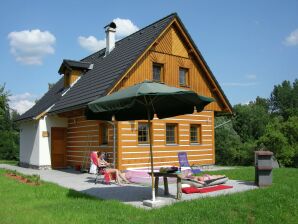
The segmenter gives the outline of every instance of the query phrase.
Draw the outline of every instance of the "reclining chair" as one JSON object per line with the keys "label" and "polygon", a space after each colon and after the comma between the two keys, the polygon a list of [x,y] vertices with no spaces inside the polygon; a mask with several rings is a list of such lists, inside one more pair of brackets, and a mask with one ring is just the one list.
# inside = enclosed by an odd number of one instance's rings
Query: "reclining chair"
{"label": "reclining chair", "polygon": [[203,172],[198,168],[194,168],[191,166],[190,165],[187,157],[187,153],[185,152],[179,152],[178,155],[178,157],[180,165],[180,169],[183,168],[187,168],[191,169],[192,173],[195,174],[200,174],[198,173]]}
{"label": "reclining chair", "polygon": [[[91,164],[90,169],[90,173],[94,173],[96,174],[95,183],[96,184],[100,179],[101,183],[108,184],[110,184],[110,177],[108,173],[106,171],[106,166],[101,166],[98,164],[97,153],[98,152],[95,151],[91,152],[90,157]],[[95,169],[95,173],[94,171]],[[92,171],[94,172],[91,172]]]}

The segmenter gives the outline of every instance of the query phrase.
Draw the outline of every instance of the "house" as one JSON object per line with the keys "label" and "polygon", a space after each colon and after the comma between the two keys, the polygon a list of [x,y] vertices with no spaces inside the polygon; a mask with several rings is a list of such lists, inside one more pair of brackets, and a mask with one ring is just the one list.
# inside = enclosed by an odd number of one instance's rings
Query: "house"
{"label": "house", "polygon": [[[117,28],[115,23],[111,23],[105,27],[107,38],[107,47],[79,61],[69,60],[63,60],[59,70],[61,78],[33,107],[18,118],[21,128],[20,137],[20,166],[40,168],[59,168],[82,165],[88,161],[90,151],[106,151],[110,158],[115,157],[117,169],[126,169],[148,167],[150,163],[148,137],[148,128],[145,121],[137,121],[115,122],[115,127],[110,123],[90,120],[86,120],[84,113],[87,103],[125,87],[147,80],[154,80],[172,86],[193,90],[202,95],[216,99],[201,112],[164,119],[153,119],[153,140],[154,162],[156,166],[178,165],[177,153],[181,151],[187,151],[190,163],[203,164],[215,164],[214,117],[221,113],[231,114],[233,109],[204,59],[181,21],[178,15],[174,13],[116,42],[115,35]],[[112,153],[115,145],[115,155]]]}

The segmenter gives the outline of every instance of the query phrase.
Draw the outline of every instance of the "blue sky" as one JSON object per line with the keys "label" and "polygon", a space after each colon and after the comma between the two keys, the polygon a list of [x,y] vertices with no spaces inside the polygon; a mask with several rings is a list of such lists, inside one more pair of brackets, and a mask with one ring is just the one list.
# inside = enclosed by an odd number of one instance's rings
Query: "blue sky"
{"label": "blue sky", "polygon": [[6,89],[11,92],[11,106],[22,113],[32,105],[34,100],[41,97],[47,90],[47,84],[59,80],[58,70],[63,58],[78,60],[88,55],[97,47],[101,47],[105,36],[103,27],[115,18],[126,28],[120,32],[120,38],[161,18],[173,12],[177,12],[214,74],[232,104],[245,103],[254,100],[257,96],[269,97],[274,85],[278,84],[285,80],[294,81],[298,76],[298,1],[199,1],[191,0],[183,1],[171,0],[157,1],[153,0],[149,1],[93,1],[89,0],[81,1],[31,1],[21,1],[11,0],[1,2],[0,15],[0,63],[1,67],[0,84],[6,83]]}

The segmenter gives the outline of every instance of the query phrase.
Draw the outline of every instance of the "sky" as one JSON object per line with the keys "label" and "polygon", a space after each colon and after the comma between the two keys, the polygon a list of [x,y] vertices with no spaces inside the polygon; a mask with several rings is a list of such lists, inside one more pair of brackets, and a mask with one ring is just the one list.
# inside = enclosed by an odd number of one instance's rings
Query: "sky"
{"label": "sky", "polygon": [[279,84],[284,80],[293,81],[298,78],[298,0],[277,1],[273,0],[228,1],[213,0],[209,1],[189,0],[182,1],[174,0],[152,0],[148,1],[132,0],[127,1],[73,0],[24,1],[12,0],[5,0],[1,2],[0,15],[0,85],[5,84],[5,89],[10,92],[10,106],[21,114],[34,105],[34,101],[42,96],[48,90],[48,83],[55,83],[60,77],[58,71],[63,59],[80,60],[98,49],[105,47],[105,39],[104,26],[113,21],[117,24],[117,40],[122,38],[172,13],[177,12],[232,105],[239,104],[244,104],[254,100],[258,96],[268,98],[274,86]]}

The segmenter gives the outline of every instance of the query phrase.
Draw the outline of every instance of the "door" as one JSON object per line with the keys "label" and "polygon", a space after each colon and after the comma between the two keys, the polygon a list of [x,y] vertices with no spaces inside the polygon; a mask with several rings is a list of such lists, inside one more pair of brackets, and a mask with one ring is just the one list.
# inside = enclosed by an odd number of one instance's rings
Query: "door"
{"label": "door", "polygon": [[54,169],[61,168],[65,168],[66,166],[66,128],[58,127],[52,127],[51,130],[51,160],[52,168]]}

